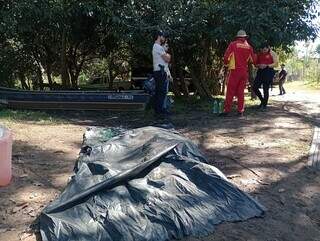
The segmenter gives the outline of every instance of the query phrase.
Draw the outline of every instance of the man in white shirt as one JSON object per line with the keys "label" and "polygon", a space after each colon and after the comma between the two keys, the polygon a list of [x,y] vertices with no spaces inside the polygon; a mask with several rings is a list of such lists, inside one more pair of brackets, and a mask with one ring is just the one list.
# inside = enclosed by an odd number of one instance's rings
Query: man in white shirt
{"label": "man in white shirt", "polygon": [[170,62],[171,58],[170,54],[167,53],[162,45],[167,41],[168,35],[162,31],[158,31],[155,37],[155,42],[153,46],[152,52],[153,60],[153,67],[155,83],[156,86],[155,91],[155,106],[154,106],[156,115],[157,114],[167,114],[167,112],[164,107],[164,103],[167,92],[167,88],[166,84],[167,78],[167,74],[165,70],[165,66]]}

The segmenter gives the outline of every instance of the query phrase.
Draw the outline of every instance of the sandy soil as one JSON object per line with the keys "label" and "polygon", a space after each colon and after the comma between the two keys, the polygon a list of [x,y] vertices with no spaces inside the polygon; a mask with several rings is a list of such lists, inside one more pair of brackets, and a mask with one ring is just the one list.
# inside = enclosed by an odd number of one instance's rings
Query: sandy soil
{"label": "sandy soil", "polygon": [[[212,235],[198,239],[194,238],[184,239],[189,241],[238,240],[252,241],[257,240],[269,241],[284,240],[293,241],[308,240],[320,240],[320,174],[306,166],[314,126],[320,124],[317,120],[317,115],[320,103],[317,97],[318,92],[298,95],[290,94],[284,97],[274,96],[272,104],[267,112],[259,112],[252,109],[248,111],[246,117],[241,119],[233,117],[223,119],[215,117],[211,114],[191,110],[187,113],[174,115],[171,119],[177,130],[197,143],[213,165],[217,166],[229,177],[230,181],[260,201],[268,210],[265,217],[238,223],[227,223],[219,225]],[[67,124],[48,124],[20,121],[7,123],[14,133],[13,160],[13,179],[11,185],[0,189],[0,241],[7,241],[24,240],[28,241],[41,240],[37,226],[37,217],[43,208],[63,190],[72,171],[79,151],[86,126],[92,125],[105,126],[111,126],[138,127],[153,124],[154,120],[141,114],[127,113],[91,113],[68,113],[71,121]]]}

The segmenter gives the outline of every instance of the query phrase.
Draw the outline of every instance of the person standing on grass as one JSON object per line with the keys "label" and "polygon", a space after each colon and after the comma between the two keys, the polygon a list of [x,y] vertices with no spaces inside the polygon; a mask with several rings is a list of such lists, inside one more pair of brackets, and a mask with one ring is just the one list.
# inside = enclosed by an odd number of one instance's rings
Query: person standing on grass
{"label": "person standing on grass", "polygon": [[168,38],[167,34],[161,31],[158,31],[155,36],[155,42],[153,46],[152,52],[153,60],[153,74],[155,81],[155,102],[154,107],[156,115],[166,115],[167,113],[164,107],[164,103],[167,93],[167,84],[166,86],[167,78],[167,74],[165,70],[165,66],[171,61],[171,56],[165,50],[163,46]]}
{"label": "person standing on grass", "polygon": [[243,117],[244,107],[244,92],[248,78],[248,64],[252,63],[255,64],[255,60],[256,58],[252,47],[247,41],[248,36],[244,30],[239,30],[235,40],[229,44],[224,56],[224,65],[228,68],[229,72],[227,78],[227,88],[225,104],[224,108],[224,112],[219,115],[223,117],[229,115],[231,111],[234,96],[236,96],[238,100],[238,115]]}
{"label": "person standing on grass", "polygon": [[[275,68],[278,64],[278,58],[275,52],[271,50],[271,48],[269,44],[268,43],[264,43],[261,47],[261,51],[258,53],[257,57],[257,61],[256,65],[258,69],[257,74],[257,75],[254,82],[253,89],[258,98],[260,99],[261,103],[259,106],[259,109],[266,110],[267,108],[269,97],[269,88],[272,86],[275,73],[274,66]],[[259,89],[262,84],[263,90],[263,97]]]}
{"label": "person standing on grass", "polygon": [[281,66],[281,70],[279,74],[279,85],[280,95],[286,94],[286,92],[283,86],[286,80],[287,76],[287,71],[285,70],[285,66],[283,63]]}

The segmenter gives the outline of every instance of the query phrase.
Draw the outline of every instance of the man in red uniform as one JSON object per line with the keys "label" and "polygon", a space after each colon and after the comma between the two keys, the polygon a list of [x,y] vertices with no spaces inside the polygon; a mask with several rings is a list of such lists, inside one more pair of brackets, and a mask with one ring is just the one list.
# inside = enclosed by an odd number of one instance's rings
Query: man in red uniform
{"label": "man in red uniform", "polygon": [[243,117],[244,107],[244,92],[248,78],[248,64],[251,63],[255,64],[255,55],[253,49],[247,41],[248,36],[245,31],[241,30],[237,33],[235,41],[231,42],[226,51],[224,57],[224,63],[228,68],[229,72],[227,80],[227,90],[224,111],[220,116],[228,116],[231,111],[234,96],[236,96],[238,100],[238,115]]}

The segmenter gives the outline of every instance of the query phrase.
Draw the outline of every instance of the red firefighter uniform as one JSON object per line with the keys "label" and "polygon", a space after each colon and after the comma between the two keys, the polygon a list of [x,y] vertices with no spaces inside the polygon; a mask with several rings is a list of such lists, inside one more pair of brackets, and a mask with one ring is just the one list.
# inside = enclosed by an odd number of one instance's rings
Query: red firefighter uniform
{"label": "red firefighter uniform", "polygon": [[248,78],[248,62],[255,64],[256,58],[252,48],[245,38],[237,38],[235,41],[231,42],[226,51],[224,57],[224,65],[228,66],[229,72],[227,80],[227,88],[226,99],[225,103],[224,112],[227,113],[231,112],[232,104],[234,96],[236,96],[238,100],[238,112],[243,114],[244,110],[244,92]]}

